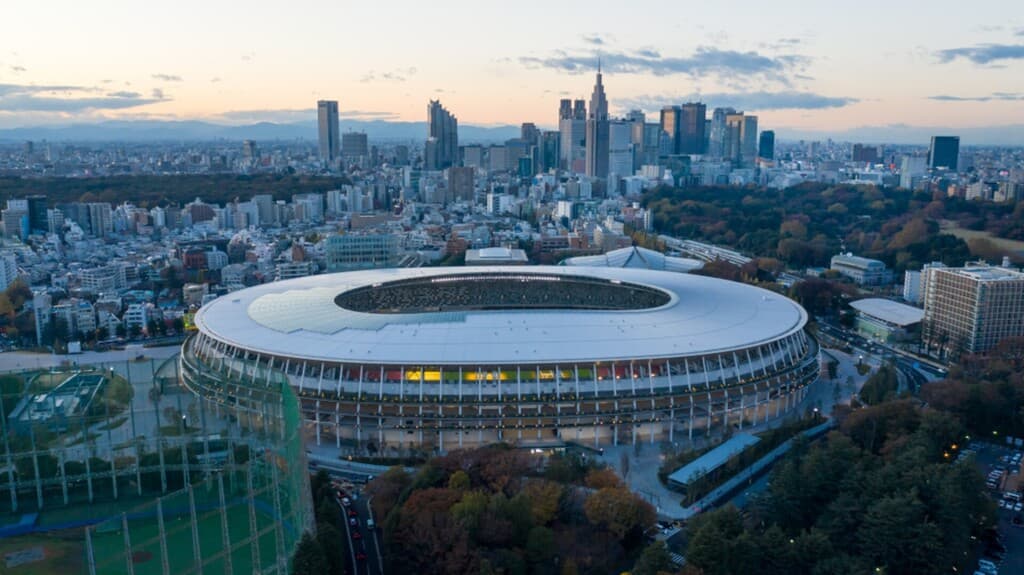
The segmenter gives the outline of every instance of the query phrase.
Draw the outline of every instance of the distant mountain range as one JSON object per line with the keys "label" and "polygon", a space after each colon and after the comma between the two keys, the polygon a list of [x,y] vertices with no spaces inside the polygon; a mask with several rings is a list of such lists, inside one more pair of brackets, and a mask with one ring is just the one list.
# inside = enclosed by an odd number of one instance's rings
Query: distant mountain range
{"label": "distant mountain range", "polygon": [[[0,129],[0,141],[14,142],[29,140],[115,142],[173,142],[218,140],[239,141],[247,139],[262,141],[303,139],[312,141],[317,137],[315,124],[308,122],[280,123],[264,122],[242,125],[230,125],[201,121],[171,121],[137,120]],[[785,141],[832,139],[849,142],[928,145],[932,135],[959,135],[964,145],[1024,146],[1024,123],[1011,125],[965,128],[931,127],[901,125],[869,126],[837,131],[814,130],[781,127],[775,128],[778,140]],[[421,141],[426,138],[426,122],[398,122],[379,120],[358,120],[344,119],[340,121],[341,131],[365,131],[371,140],[388,141]],[[483,143],[500,142],[520,136],[520,127],[508,125],[488,127],[463,124],[459,126],[459,143]]]}
{"label": "distant mountain range", "polygon": [[[305,139],[314,141],[317,137],[316,126],[307,122],[285,123],[263,122],[245,125],[227,125],[201,121],[111,121],[92,123],[0,129],[0,141],[22,141],[29,140],[114,142],[197,141],[222,140],[239,141],[248,139],[260,141]],[[409,140],[420,141],[426,138],[427,128],[425,122],[395,122],[376,120],[367,121],[342,119],[340,123],[341,131],[364,131],[373,140]],[[501,142],[521,135],[519,126],[501,126],[489,127],[469,125],[459,125],[459,142]]]}

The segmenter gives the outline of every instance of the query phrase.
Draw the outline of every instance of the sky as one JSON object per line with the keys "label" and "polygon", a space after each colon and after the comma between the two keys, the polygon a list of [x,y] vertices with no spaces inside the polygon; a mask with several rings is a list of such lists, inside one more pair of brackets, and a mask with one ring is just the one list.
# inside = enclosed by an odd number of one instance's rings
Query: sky
{"label": "sky", "polygon": [[342,118],[423,121],[428,99],[438,99],[466,124],[493,125],[527,122],[555,126],[559,98],[590,98],[598,56],[603,63],[605,86],[613,115],[638,107],[652,114],[665,105],[700,99],[710,108],[729,105],[758,115],[760,128],[838,131],[874,126],[938,126],[961,128],[1024,124],[1024,12],[1017,0],[841,2],[833,0],[717,1],[661,0],[602,1],[559,0],[503,2],[442,0],[237,2],[179,0],[173,3],[109,0],[11,0],[0,19],[0,128],[89,122],[110,119],[200,120],[233,123],[309,121],[317,99],[338,99]]}

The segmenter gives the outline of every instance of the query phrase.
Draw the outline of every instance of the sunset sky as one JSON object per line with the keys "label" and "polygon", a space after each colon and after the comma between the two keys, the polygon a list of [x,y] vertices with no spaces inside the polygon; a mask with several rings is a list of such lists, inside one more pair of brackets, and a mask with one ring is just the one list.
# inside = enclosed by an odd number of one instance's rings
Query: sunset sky
{"label": "sunset sky", "polygon": [[1024,122],[1024,11],[1018,1],[928,2],[743,1],[533,1],[344,1],[235,2],[182,0],[174,3],[57,0],[8,2],[0,19],[0,128],[111,119],[198,119],[228,123],[308,120],[317,99],[338,99],[343,117],[423,121],[428,99],[438,98],[465,123],[485,125],[530,122],[553,127],[560,97],[589,97],[598,54],[604,63],[606,88],[613,114],[637,107],[653,112],[666,104],[700,98],[710,107],[729,105],[761,115],[761,126],[842,130],[859,127],[893,125],[971,127]]}

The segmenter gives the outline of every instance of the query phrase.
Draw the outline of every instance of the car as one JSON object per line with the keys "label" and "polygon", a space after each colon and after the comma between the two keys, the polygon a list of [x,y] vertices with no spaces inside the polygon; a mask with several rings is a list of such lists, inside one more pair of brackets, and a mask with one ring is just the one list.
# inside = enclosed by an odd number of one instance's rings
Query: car
{"label": "car", "polygon": [[375,525],[374,521],[371,517],[366,520],[366,527],[371,530],[374,529]]}
{"label": "car", "polygon": [[1016,502],[1013,506],[1013,510],[1017,512],[1023,511],[1021,510],[1024,509],[1024,505],[1020,502]]}
{"label": "car", "polygon": [[353,508],[349,508],[348,513],[347,513],[349,517],[356,517],[358,516],[358,512],[357,510]]}
{"label": "car", "polygon": [[362,534],[357,530],[353,530],[351,535],[352,539],[353,539],[357,540],[362,539]]}
{"label": "car", "polygon": [[364,561],[368,558],[367,557],[366,553],[362,551],[358,551],[355,556],[358,561]]}
{"label": "car", "polygon": [[354,527],[358,526],[358,519],[355,517],[350,517],[349,520],[349,525]]}
{"label": "car", "polygon": [[1003,500],[999,500],[997,503],[997,504],[1001,509],[1006,507],[1007,502]]}
{"label": "car", "polygon": [[343,506],[348,507],[351,505],[351,500],[347,497],[342,497],[341,502]]}

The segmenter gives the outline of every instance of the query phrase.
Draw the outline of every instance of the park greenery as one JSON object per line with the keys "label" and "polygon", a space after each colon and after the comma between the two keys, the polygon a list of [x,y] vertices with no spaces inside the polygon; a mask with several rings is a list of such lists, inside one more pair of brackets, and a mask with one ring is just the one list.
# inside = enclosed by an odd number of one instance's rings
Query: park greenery
{"label": "park greenery", "polygon": [[245,201],[258,194],[270,194],[277,200],[290,200],[294,194],[321,192],[339,188],[350,181],[347,177],[280,174],[240,175],[234,174],[210,174],[194,175],[177,174],[169,175],[113,176],[85,178],[29,178],[0,177],[0,201],[44,192],[50,205],[78,202],[104,202],[115,204],[129,201],[140,207],[150,208],[158,206],[181,205],[199,198],[206,202],[223,205],[236,199]]}
{"label": "park greenery", "polygon": [[612,470],[596,465],[576,453],[552,456],[547,463],[520,450],[501,444],[470,450],[460,450],[431,460],[413,475],[396,466],[374,480],[366,489],[372,497],[374,515],[383,519],[384,558],[388,573],[547,574],[616,574],[627,570],[636,563],[659,565],[658,557],[643,559],[644,533],[655,520],[654,508],[631,492]]}
{"label": "park greenery", "polygon": [[829,185],[821,183],[806,183],[782,190],[750,187],[659,187],[644,193],[643,204],[652,211],[654,229],[658,232],[727,246],[798,269],[828,265],[830,257],[844,250],[863,256],[880,259],[898,272],[919,268],[926,263],[939,260],[949,265],[961,265],[972,257],[994,258],[1003,254],[987,238],[974,238],[968,242],[943,232],[941,225],[945,221],[969,230],[987,231],[997,238],[1024,239],[1024,203],[971,202],[937,193],[859,185]]}
{"label": "park greenery", "polygon": [[944,380],[922,385],[921,398],[934,408],[943,410],[955,415],[972,436],[1000,441],[1005,437],[1024,437],[1024,337],[1006,338],[994,349],[983,355],[966,355],[951,369]]}
{"label": "park greenery", "polygon": [[965,571],[970,564],[972,539],[992,526],[996,508],[983,491],[983,479],[970,458],[952,464],[949,450],[963,439],[966,431],[954,415],[922,407],[915,400],[905,399],[840,413],[840,429],[814,445],[799,440],[790,455],[775,468],[767,493],[755,499],[746,515],[729,506],[702,515],[688,525],[687,573],[722,575],[755,573],[825,575],[886,573],[892,575]]}

